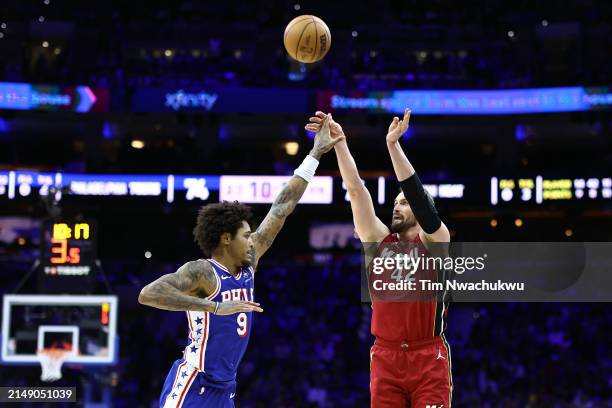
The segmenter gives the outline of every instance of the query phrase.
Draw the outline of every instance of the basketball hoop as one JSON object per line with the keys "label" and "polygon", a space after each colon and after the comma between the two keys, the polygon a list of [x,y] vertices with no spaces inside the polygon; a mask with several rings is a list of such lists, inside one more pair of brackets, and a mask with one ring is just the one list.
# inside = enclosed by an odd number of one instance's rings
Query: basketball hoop
{"label": "basketball hoop", "polygon": [[72,355],[72,351],[63,349],[53,348],[46,348],[38,351],[37,353],[42,369],[41,380],[45,382],[51,382],[56,381],[62,378],[61,368],[64,362]]}

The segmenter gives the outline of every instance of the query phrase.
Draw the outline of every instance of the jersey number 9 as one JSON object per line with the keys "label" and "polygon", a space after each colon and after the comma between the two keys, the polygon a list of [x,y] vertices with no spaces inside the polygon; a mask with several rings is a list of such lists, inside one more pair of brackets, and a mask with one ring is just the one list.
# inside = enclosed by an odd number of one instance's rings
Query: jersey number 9
{"label": "jersey number 9", "polygon": [[245,312],[238,314],[237,321],[238,326],[237,330],[238,336],[242,337],[246,336],[248,327],[247,316]]}

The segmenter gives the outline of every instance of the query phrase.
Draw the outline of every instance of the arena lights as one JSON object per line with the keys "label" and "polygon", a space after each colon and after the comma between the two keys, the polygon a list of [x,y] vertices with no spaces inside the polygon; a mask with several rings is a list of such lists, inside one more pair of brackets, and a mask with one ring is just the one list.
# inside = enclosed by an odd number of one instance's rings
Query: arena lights
{"label": "arena lights", "polygon": [[142,149],[146,146],[145,145],[144,141],[137,139],[131,141],[131,147],[135,149]]}
{"label": "arena lights", "polygon": [[299,149],[299,143],[295,142],[288,142],[284,144],[285,151],[287,155],[294,156],[296,155]]}

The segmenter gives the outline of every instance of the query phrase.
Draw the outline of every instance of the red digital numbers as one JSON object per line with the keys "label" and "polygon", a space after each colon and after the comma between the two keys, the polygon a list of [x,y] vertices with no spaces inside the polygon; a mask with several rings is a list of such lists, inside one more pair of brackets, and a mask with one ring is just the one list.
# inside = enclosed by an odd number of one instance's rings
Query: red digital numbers
{"label": "red digital numbers", "polygon": [[50,258],[50,262],[53,264],[65,264],[67,263],[76,264],[80,263],[80,248],[68,248],[68,243],[67,239],[60,239],[52,238],[51,241],[52,245],[51,250],[52,254],[57,255]]}

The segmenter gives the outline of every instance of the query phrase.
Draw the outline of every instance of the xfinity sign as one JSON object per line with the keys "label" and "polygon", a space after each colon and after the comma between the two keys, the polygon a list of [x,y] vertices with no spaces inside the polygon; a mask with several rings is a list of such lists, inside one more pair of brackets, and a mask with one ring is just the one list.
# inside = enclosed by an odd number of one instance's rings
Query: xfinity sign
{"label": "xfinity sign", "polygon": [[187,93],[182,90],[179,90],[174,93],[167,93],[165,96],[166,99],[165,106],[169,107],[177,111],[186,108],[198,108],[202,107],[208,111],[212,109],[218,97],[218,94],[210,94],[205,92],[195,93]]}

